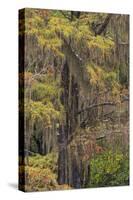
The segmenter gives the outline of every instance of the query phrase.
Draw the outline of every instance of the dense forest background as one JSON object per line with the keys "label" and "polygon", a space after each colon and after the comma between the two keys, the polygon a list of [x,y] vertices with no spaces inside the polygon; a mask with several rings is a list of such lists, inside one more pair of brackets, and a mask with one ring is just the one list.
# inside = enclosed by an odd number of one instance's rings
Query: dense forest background
{"label": "dense forest background", "polygon": [[20,189],[27,191],[57,190],[61,189],[82,188],[125,185],[129,184],[129,15],[98,13],[91,13],[71,11],[61,11],[38,9],[25,9],[20,11],[19,16],[19,84],[20,88],[19,95],[20,132],[19,143],[19,161]]}

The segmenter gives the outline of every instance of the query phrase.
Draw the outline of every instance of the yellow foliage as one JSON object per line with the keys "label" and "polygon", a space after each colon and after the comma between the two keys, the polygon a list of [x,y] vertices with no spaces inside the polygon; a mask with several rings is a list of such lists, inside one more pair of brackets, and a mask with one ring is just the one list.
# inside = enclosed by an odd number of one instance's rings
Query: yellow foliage
{"label": "yellow foliage", "polygon": [[49,28],[54,31],[54,32],[58,34],[63,34],[67,39],[73,32],[73,27],[69,21],[67,19],[58,17],[52,17],[49,22]]}
{"label": "yellow foliage", "polygon": [[94,66],[88,65],[87,68],[87,70],[90,82],[92,85],[97,86],[103,87],[104,86],[105,72],[102,68],[98,66]]}
{"label": "yellow foliage", "polygon": [[37,121],[41,121],[44,127],[50,127],[51,125],[52,120],[56,119],[60,120],[61,119],[61,115],[59,111],[55,110],[53,104],[51,103],[50,102],[45,105],[41,102],[36,102],[31,100],[29,101],[26,100],[25,103],[25,109],[26,117],[34,122]]}
{"label": "yellow foliage", "polygon": [[114,47],[114,43],[111,38],[107,38],[97,35],[99,36],[94,37],[96,36],[91,37],[91,40],[88,41],[88,44],[89,48],[99,48],[99,49],[108,51]]}

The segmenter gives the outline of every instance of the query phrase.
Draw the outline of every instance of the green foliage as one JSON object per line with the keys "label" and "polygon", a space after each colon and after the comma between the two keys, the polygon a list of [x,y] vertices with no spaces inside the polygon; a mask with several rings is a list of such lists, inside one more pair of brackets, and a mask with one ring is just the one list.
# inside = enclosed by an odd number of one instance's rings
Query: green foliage
{"label": "green foliage", "polygon": [[36,168],[27,166],[25,169],[25,172],[27,179],[28,177],[28,181],[25,186],[25,191],[31,192],[34,191],[44,191],[57,190],[61,190],[70,189],[71,187],[67,185],[58,185],[56,178],[56,175],[49,169],[48,168],[44,169],[39,168],[35,167]]}
{"label": "green foliage", "polygon": [[107,85],[105,86],[110,87],[117,83],[118,81],[117,76],[117,72],[113,71],[108,71],[110,70],[105,69],[105,67],[98,66],[96,65],[90,64],[86,67],[87,69],[88,74],[90,81],[90,83],[93,85],[97,85],[98,87],[98,85],[102,87],[102,85]]}
{"label": "green foliage", "polygon": [[23,173],[25,173],[26,181],[24,188],[25,186],[25,191],[31,192],[32,191],[42,191],[53,190],[70,189],[70,186],[63,184],[65,185],[58,185],[57,180],[57,154],[52,153],[50,154],[45,155],[47,156],[42,156],[38,154],[38,155],[29,157],[29,164],[30,165],[26,166],[21,165],[19,168],[20,177],[24,178],[23,175]]}
{"label": "green foliage", "polygon": [[62,57],[64,56],[60,49],[62,45],[62,40],[57,36],[55,31],[51,25],[50,27],[49,20],[49,16],[51,13],[50,11],[44,10],[42,12],[36,9],[26,9],[26,13],[25,28],[25,34],[29,36],[30,37],[34,37],[34,40],[37,40],[39,46],[42,46],[51,52],[54,56],[58,56]]}
{"label": "green foliage", "polygon": [[96,86],[103,87],[104,85],[105,74],[105,70],[98,66],[90,65],[88,65],[87,68],[88,75],[90,82],[91,85]]}
{"label": "green foliage", "polygon": [[49,26],[48,27],[56,33],[58,34],[56,35],[61,34],[60,37],[63,33],[63,35],[65,38],[69,38],[69,37],[73,32],[74,28],[71,24],[69,20],[63,17],[57,17],[53,16],[53,18],[52,16],[49,22]]}
{"label": "green foliage", "polygon": [[104,51],[106,50],[106,53],[110,51],[114,46],[114,42],[113,42],[112,38],[106,38],[102,36],[99,36],[99,35],[95,37],[93,36],[89,42],[88,41],[89,48],[98,48]]}
{"label": "green foliage", "polygon": [[[31,86],[26,88],[25,95],[28,98],[25,98],[25,109],[26,117],[28,120],[32,120],[34,123],[37,122],[42,122],[43,127],[50,127],[53,120],[56,120],[61,121],[63,118],[63,114],[64,110],[62,105],[60,101],[60,94],[62,90],[59,86],[58,81],[55,81],[51,76],[47,74],[44,76],[42,76],[40,80],[37,80],[34,78],[31,83],[31,72],[30,75],[30,79],[29,77],[29,73],[25,73],[25,83],[27,83],[27,85],[30,81]],[[29,99],[29,95],[31,92],[31,99]],[[28,75],[28,79],[27,77]]]}
{"label": "green foliage", "polygon": [[86,68],[88,75],[89,80],[91,85],[92,86],[98,89],[102,92],[103,91],[107,91],[107,90],[111,92],[111,98],[117,102],[119,102],[121,86],[119,81],[117,71],[111,71],[107,69],[104,67],[99,66],[91,64],[86,67]]}
{"label": "green foliage", "polygon": [[50,153],[45,156],[42,156],[38,154],[37,156],[30,156],[29,159],[29,166],[32,167],[37,167],[41,169],[45,169],[46,168],[50,169],[53,173],[57,173],[57,159],[58,157],[56,153]]}
{"label": "green foliage", "polygon": [[[94,33],[91,28],[91,24],[94,19],[95,21],[99,20],[99,16],[98,16],[94,14],[90,15],[82,14],[82,18],[80,20],[78,19],[73,20],[75,21],[70,21],[68,18],[63,15],[58,11],[50,11],[44,10],[44,12],[41,12],[38,10],[27,9],[26,15],[26,19],[25,30],[26,34],[30,36],[34,36],[37,40],[39,45],[44,47],[46,50],[51,52],[54,56],[63,57],[64,57],[64,55],[61,49],[62,46],[64,42],[64,38],[66,40],[72,39],[74,47],[76,47],[79,45],[84,45],[84,48],[89,49],[99,49],[106,54],[108,53],[109,54],[111,49],[114,48],[114,43],[112,38],[107,36],[106,37],[102,36],[97,36],[95,37]],[[100,18],[101,21],[105,19],[106,15],[107,14],[102,14],[101,13]]]}
{"label": "green foliage", "polygon": [[53,105],[49,101],[49,103],[45,105],[41,102],[37,102],[37,101],[35,102],[31,100],[29,101],[25,104],[25,110],[27,119],[32,120],[30,121],[36,122],[41,121],[44,127],[50,127],[51,125],[52,120],[56,119],[60,120],[61,118],[60,112],[54,109]]}
{"label": "green foliage", "polygon": [[54,79],[53,75],[51,78],[49,75],[46,75],[41,77],[41,80],[35,81],[32,85],[31,91],[32,95],[32,99],[35,101],[42,101],[43,104],[47,104],[49,101],[52,102],[55,106],[56,104],[56,109],[58,106],[58,110],[61,110],[60,96],[62,89],[59,85],[58,80],[54,80]]}
{"label": "green foliage", "polygon": [[35,191],[48,190],[52,190],[56,188],[57,186],[56,178],[55,174],[52,173],[50,169],[45,169],[30,167],[27,166],[25,169],[27,178],[28,178],[28,183],[26,185],[26,191]]}
{"label": "green foliage", "polygon": [[111,186],[128,185],[129,183],[129,161],[128,156],[118,152],[113,153],[112,151],[108,151],[110,152],[106,152],[91,160],[91,175],[90,186],[93,187]]}

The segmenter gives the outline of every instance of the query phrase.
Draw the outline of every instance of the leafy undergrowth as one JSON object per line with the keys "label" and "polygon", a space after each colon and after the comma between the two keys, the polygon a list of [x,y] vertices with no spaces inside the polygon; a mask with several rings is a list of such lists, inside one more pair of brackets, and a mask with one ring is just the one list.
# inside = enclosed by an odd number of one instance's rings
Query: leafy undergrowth
{"label": "leafy undergrowth", "polygon": [[23,177],[23,171],[25,171],[25,175],[26,183],[24,190],[27,192],[38,191],[46,191],[57,190],[61,190],[70,189],[70,186],[63,184],[65,185],[59,185],[57,182],[57,155],[55,154],[49,154],[45,156],[38,155],[29,157],[29,165],[25,167],[21,165],[20,168],[20,177]]}
{"label": "leafy undergrowth", "polygon": [[41,169],[45,169],[46,168],[50,169],[53,173],[57,173],[57,154],[55,153],[50,153],[45,156],[39,155],[39,154],[35,156],[30,156],[29,159],[29,166],[34,168],[37,167]]}
{"label": "leafy undergrowth", "polygon": [[36,167],[26,167],[26,175],[28,179],[28,183],[26,185],[25,190],[30,192],[31,191],[48,191],[55,190],[68,189],[70,188],[66,185],[60,185],[62,186],[58,185],[58,184],[56,180],[56,174],[52,173],[52,171],[51,170],[46,168],[46,170],[44,167],[44,169]]}
{"label": "leafy undergrowth", "polygon": [[116,186],[129,185],[129,160],[128,155],[118,152],[113,153],[112,151],[108,151],[103,153],[97,157],[91,160],[91,177],[89,187],[97,187],[112,186]]}

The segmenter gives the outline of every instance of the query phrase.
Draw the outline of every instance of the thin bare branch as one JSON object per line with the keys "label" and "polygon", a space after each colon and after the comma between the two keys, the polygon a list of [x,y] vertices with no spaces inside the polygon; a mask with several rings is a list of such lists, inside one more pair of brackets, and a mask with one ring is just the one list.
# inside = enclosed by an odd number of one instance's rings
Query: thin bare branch
{"label": "thin bare branch", "polygon": [[117,103],[109,102],[105,102],[103,103],[95,104],[91,105],[88,107],[77,112],[79,113],[76,114],[81,114],[81,113],[92,109],[96,107],[104,106],[108,106],[106,105],[111,106],[115,106],[116,104]]}

